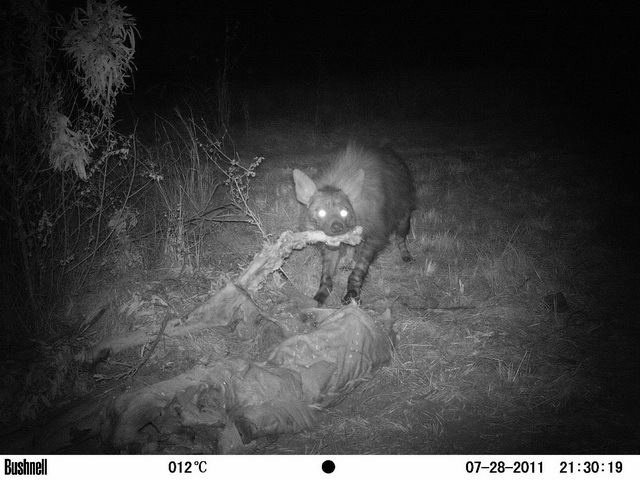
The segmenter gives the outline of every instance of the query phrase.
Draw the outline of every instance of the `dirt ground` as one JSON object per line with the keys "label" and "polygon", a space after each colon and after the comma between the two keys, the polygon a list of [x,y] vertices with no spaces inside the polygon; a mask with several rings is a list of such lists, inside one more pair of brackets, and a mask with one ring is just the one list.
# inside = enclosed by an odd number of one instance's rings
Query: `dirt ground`
{"label": "dirt ground", "polygon": [[[640,411],[634,403],[638,396],[637,303],[632,229],[637,209],[634,195],[607,165],[606,158],[561,148],[544,140],[496,134],[500,128],[455,127],[430,124],[405,126],[385,134],[411,167],[418,193],[418,209],[414,212],[408,246],[415,260],[405,265],[394,245],[387,248],[372,266],[362,292],[362,307],[375,317],[390,307],[398,337],[392,360],[340,404],[317,415],[317,428],[294,435],[258,439],[245,447],[246,454],[429,454],[640,453]],[[200,267],[186,274],[178,269],[142,268],[103,280],[93,291],[75,299],[75,308],[86,312],[107,305],[95,332],[123,332],[159,322],[167,309],[157,298],[167,299],[177,316],[187,313],[239,273],[263,244],[254,226],[239,224],[221,224],[203,241]],[[240,356],[249,359],[262,359],[274,341],[241,340],[236,334],[213,329],[184,338],[162,340],[148,362],[132,377],[118,375],[140,359],[141,352],[124,352],[88,372],[81,369],[73,376],[76,395],[120,391],[175,376],[206,359]],[[243,156],[264,155],[251,191],[254,206],[271,236],[297,226],[299,210],[290,178],[293,167],[313,173],[330,158],[339,138],[296,147],[281,141],[277,146],[265,131],[244,146]],[[296,313],[286,293],[292,286],[312,297],[319,282],[320,258],[314,246],[294,253],[257,296],[256,303],[268,314]],[[339,272],[329,306],[338,308],[350,269],[348,258]],[[91,442],[64,449],[67,454],[101,450]],[[367,141],[383,135],[375,124],[359,136]],[[96,343],[99,333],[86,333],[85,342]],[[15,362],[7,368],[20,371]]]}

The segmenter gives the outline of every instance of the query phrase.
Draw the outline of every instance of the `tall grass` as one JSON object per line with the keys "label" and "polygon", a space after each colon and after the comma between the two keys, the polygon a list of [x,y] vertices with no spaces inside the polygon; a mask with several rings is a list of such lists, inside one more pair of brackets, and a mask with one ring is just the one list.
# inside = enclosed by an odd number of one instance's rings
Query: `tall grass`
{"label": "tall grass", "polygon": [[163,260],[167,266],[186,268],[191,271],[200,267],[203,242],[216,226],[225,223],[242,223],[254,226],[264,239],[268,237],[256,205],[250,197],[250,183],[263,159],[258,156],[250,162],[242,161],[236,151],[227,152],[223,144],[209,128],[204,120],[198,122],[191,116],[187,117],[177,110],[177,121],[173,123],[163,119],[160,135],[166,138],[161,151],[156,151],[157,161],[164,173],[163,178],[156,184],[159,202],[156,206],[165,222],[161,227],[164,237],[162,241]]}
{"label": "tall grass", "polygon": [[59,19],[56,26],[44,0],[29,2],[11,2],[3,19],[3,48],[9,59],[2,80],[3,103],[8,106],[2,119],[3,140],[0,188],[3,249],[3,308],[18,324],[20,319],[31,319],[31,323],[47,317],[48,304],[52,298],[80,290],[98,263],[99,257],[115,238],[122,243],[126,235],[125,231],[136,223],[132,200],[142,189],[137,179],[148,172],[139,167],[132,138],[119,135],[112,130],[113,111],[116,95],[125,87],[135,48],[135,20],[113,0],[100,3],[90,0],[86,10],[76,9],[69,23]]}
{"label": "tall grass", "polygon": [[[201,121],[179,115],[174,124],[164,123],[166,144],[151,147],[140,144],[136,134],[125,136],[114,131],[114,110],[117,96],[126,86],[131,72],[137,33],[135,20],[114,0],[89,0],[86,9],[75,9],[69,20],[54,22],[45,0],[35,0],[2,6],[3,49],[10,56],[0,84],[3,105],[8,105],[1,120],[3,137],[0,167],[0,262],[0,310],[9,321],[0,323],[0,352],[31,347],[29,364],[12,363],[14,370],[4,385],[10,393],[0,397],[0,424],[14,423],[16,417],[29,420],[61,398],[86,393],[89,384],[75,388],[83,381],[76,358],[90,319],[55,313],[63,300],[98,284],[105,275],[125,279],[135,268],[152,266],[153,261],[190,268],[200,268],[204,241],[213,226],[232,221],[253,225],[263,238],[268,237],[250,195],[250,182],[263,158],[244,163],[235,151],[225,129],[229,119],[229,73],[233,65],[227,55],[217,85],[218,105],[215,132],[222,131],[225,144]],[[27,338],[40,338],[38,345],[28,344]]]}

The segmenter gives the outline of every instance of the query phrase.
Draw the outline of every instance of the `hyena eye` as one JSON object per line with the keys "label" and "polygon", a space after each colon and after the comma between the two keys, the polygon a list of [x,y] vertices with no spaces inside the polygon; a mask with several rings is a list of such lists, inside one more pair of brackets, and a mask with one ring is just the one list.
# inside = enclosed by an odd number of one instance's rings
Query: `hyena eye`
{"label": "hyena eye", "polygon": [[318,215],[318,217],[323,218],[326,216],[326,211],[324,209],[320,209],[317,213]]}
{"label": "hyena eye", "polygon": [[346,218],[347,217],[349,212],[345,209],[342,209],[340,212],[340,216],[343,218]]}

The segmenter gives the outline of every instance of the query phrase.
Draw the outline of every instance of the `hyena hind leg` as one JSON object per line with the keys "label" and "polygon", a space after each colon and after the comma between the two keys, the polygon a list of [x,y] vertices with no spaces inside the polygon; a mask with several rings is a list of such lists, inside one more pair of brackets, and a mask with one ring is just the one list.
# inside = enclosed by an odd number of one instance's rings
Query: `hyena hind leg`
{"label": "hyena hind leg", "polygon": [[396,242],[401,254],[402,261],[409,262],[413,260],[413,259],[407,247],[406,238],[410,230],[410,214],[403,218],[400,222],[396,232]]}
{"label": "hyena hind leg", "polygon": [[318,303],[318,307],[324,304],[331,293],[333,288],[333,278],[340,258],[342,253],[342,246],[339,250],[334,248],[330,249],[324,244],[322,251],[323,255],[322,274],[319,289],[313,298]]}

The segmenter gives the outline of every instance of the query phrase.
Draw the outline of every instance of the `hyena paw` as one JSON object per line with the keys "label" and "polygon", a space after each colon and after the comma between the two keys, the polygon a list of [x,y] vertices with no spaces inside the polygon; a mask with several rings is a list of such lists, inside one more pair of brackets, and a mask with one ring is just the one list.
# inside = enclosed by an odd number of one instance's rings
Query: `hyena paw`
{"label": "hyena paw", "polygon": [[353,303],[357,304],[355,305],[359,305],[361,304],[360,293],[354,290],[348,290],[345,296],[343,297],[342,302],[343,305],[349,305]]}
{"label": "hyena paw", "polygon": [[330,292],[326,289],[321,289],[314,295],[313,299],[317,302],[319,307],[323,305],[330,294]]}

